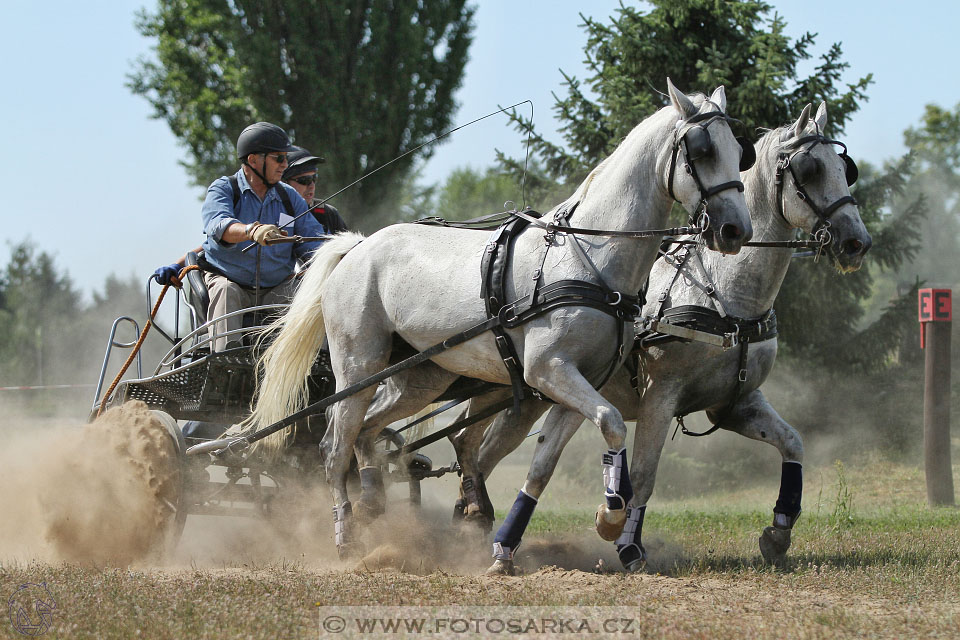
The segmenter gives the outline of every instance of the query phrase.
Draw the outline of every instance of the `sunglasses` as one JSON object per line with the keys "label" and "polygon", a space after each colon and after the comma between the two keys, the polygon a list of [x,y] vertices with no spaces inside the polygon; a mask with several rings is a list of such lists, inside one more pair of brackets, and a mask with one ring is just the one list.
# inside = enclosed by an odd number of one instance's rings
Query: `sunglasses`
{"label": "sunglasses", "polygon": [[264,154],[265,157],[270,157],[274,159],[278,164],[282,164],[287,163],[288,155],[284,153],[279,153],[275,154]]}
{"label": "sunglasses", "polygon": [[308,186],[312,184],[315,184],[317,180],[317,175],[311,176],[301,176],[292,179],[299,184],[304,186]]}

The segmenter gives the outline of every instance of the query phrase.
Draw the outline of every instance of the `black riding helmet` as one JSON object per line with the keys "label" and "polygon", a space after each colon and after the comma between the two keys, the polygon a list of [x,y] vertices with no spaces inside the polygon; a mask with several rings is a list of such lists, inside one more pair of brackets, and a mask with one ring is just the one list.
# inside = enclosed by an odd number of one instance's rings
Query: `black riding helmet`
{"label": "black riding helmet", "polygon": [[298,148],[291,144],[289,137],[283,129],[276,125],[266,122],[257,122],[246,127],[241,133],[237,142],[237,157],[243,162],[249,154],[273,152],[291,152]]}
{"label": "black riding helmet", "polygon": [[268,181],[265,176],[248,164],[246,159],[249,154],[265,154],[271,152],[290,152],[297,148],[292,145],[286,132],[278,126],[267,122],[257,122],[245,128],[241,133],[237,142],[237,154],[242,163],[246,165],[270,188],[276,185]]}
{"label": "black riding helmet", "polygon": [[285,181],[303,173],[321,163],[325,162],[324,158],[312,155],[307,149],[294,145],[288,155],[288,168],[283,172],[282,179]]}

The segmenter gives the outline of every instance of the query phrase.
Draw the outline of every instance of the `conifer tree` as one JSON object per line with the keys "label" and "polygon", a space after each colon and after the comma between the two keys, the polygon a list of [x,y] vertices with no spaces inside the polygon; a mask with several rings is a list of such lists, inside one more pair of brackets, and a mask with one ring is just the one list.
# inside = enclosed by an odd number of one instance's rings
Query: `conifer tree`
{"label": "conifer tree", "polygon": [[[237,171],[235,143],[241,129],[253,122],[264,119],[284,127],[296,142],[327,159],[319,168],[318,196],[328,195],[450,127],[457,106],[453,96],[460,85],[471,39],[473,9],[463,0],[425,0],[421,2],[396,2],[389,0],[335,0],[315,2],[235,0],[158,0],[155,12],[141,11],[136,24],[139,32],[155,42],[154,57],[138,59],[129,81],[130,89],[153,104],[155,117],[165,120],[188,152],[184,165],[197,185],[205,187],[217,177]],[[374,229],[397,208],[392,200],[410,176],[415,161],[430,157],[431,146],[388,166],[333,201],[357,228]]]}
{"label": "conifer tree", "polygon": [[[763,1],[719,2],[715,0],[651,0],[650,9],[622,6],[608,22],[582,16],[587,34],[585,57],[590,74],[585,85],[578,78],[563,73],[566,96],[557,97],[554,109],[561,122],[562,145],[553,143],[533,131],[533,148],[542,171],[531,180],[541,195],[565,183],[568,191],[614,149],[636,124],[670,102],[663,92],[668,75],[682,90],[710,92],[719,84],[725,85],[730,114],[744,123],[746,132],[754,139],[762,128],[773,128],[793,121],[807,103],[828,102],[828,136],[842,139],[843,130],[866,96],[871,74],[844,86],[840,76],[848,67],[839,44],[828,46],[809,76],[799,76],[798,64],[813,57],[817,34],[807,33],[794,41],[785,34],[786,23]],[[787,352],[838,370],[877,367],[886,361],[905,327],[902,304],[887,311],[892,314],[863,332],[864,302],[870,295],[873,275],[878,268],[897,268],[917,249],[916,225],[923,212],[922,202],[908,202],[895,212],[888,207],[893,194],[901,193],[911,168],[906,160],[879,172],[866,167],[852,194],[861,202],[861,214],[874,238],[874,247],[860,272],[840,277],[827,261],[794,261],[775,306],[781,326],[781,343]],[[532,124],[517,112],[512,117],[519,131],[532,131]],[[523,163],[499,156],[504,169],[516,174]]]}

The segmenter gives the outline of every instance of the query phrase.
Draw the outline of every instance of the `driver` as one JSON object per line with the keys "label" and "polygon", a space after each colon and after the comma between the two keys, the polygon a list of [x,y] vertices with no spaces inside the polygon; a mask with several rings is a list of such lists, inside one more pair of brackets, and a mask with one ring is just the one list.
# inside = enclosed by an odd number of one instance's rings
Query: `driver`
{"label": "driver", "polygon": [[[285,224],[308,210],[306,202],[296,190],[280,181],[288,165],[288,154],[296,150],[283,129],[271,123],[259,122],[246,127],[237,139],[237,154],[242,166],[234,175],[219,178],[210,185],[201,212],[206,239],[202,245],[204,254],[203,277],[211,298],[207,317],[213,319],[233,311],[253,306],[286,302],[294,294],[295,284],[293,277],[297,260],[306,260],[322,241],[309,241],[298,244],[277,241],[292,233],[306,238],[324,235],[324,230],[312,215],[304,215],[291,224]],[[239,340],[238,335],[222,335],[226,332],[242,328],[242,314],[237,315],[211,324],[211,336],[216,335],[213,351],[222,351],[231,342]],[[157,270],[158,279],[162,270],[173,271],[174,264]],[[259,245],[245,252],[244,247]]]}

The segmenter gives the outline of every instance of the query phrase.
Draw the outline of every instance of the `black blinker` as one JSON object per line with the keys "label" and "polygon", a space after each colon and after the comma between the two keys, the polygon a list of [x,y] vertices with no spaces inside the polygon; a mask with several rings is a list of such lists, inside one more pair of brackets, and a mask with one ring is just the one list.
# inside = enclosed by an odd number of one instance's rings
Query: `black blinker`
{"label": "black blinker", "polygon": [[741,147],[742,151],[739,168],[741,172],[750,169],[754,164],[756,160],[756,152],[753,143],[748,138],[740,136],[736,138]]}
{"label": "black blinker", "polygon": [[843,158],[845,165],[845,173],[847,185],[852,186],[857,181],[859,174],[859,170],[854,160],[844,152],[841,156]]}
{"label": "black blinker", "polygon": [[689,128],[684,137],[686,148],[688,162],[692,162],[712,154],[712,144],[709,132],[704,127],[698,126]]}
{"label": "black blinker", "polygon": [[819,165],[816,159],[809,154],[805,152],[794,155],[790,160],[790,166],[794,179],[799,187],[807,184],[816,177],[819,171]]}

